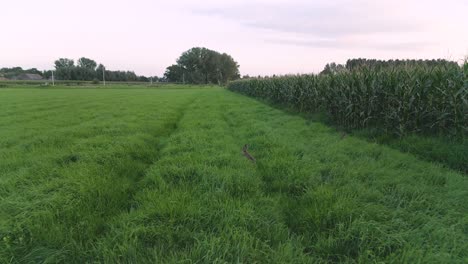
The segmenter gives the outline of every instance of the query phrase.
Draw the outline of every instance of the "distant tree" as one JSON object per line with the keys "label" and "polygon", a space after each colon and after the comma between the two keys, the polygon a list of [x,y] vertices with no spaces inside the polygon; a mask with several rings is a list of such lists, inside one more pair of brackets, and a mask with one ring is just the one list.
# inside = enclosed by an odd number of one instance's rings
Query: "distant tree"
{"label": "distant tree", "polygon": [[52,75],[52,71],[50,70],[46,70],[48,71],[43,71],[42,76],[44,77],[42,78],[49,79],[50,79]]}
{"label": "distant tree", "polygon": [[335,74],[341,72],[346,71],[346,67],[345,66],[341,64],[337,64],[333,62],[332,63],[326,64],[325,68],[319,73],[322,74]]}
{"label": "distant tree", "polygon": [[178,59],[177,63],[183,70],[183,75],[185,82],[192,83],[200,84],[204,83],[208,83],[209,77],[209,73],[214,73],[214,57],[211,51],[205,48],[200,48],[196,47],[184,52]]}
{"label": "distant tree", "polygon": [[143,76],[138,76],[138,81],[145,82],[149,82],[150,80],[150,78]]}
{"label": "distant tree", "polygon": [[96,69],[97,64],[94,60],[87,58],[83,57],[77,60],[77,68],[76,66],[73,70],[74,74],[74,79],[79,80],[84,80],[89,81],[93,80],[97,78],[97,74]]}
{"label": "distant tree", "polygon": [[218,60],[219,65],[218,69],[219,73],[218,78],[218,84],[226,84],[229,80],[233,80],[238,79],[240,78],[239,67],[239,66],[230,55],[224,53],[219,56],[219,62]]}
{"label": "distant tree", "polygon": [[174,82],[184,82],[198,84],[206,84],[210,83],[223,84],[227,83],[227,81],[236,79],[240,77],[238,68],[239,66],[230,55],[224,53],[222,54],[218,52],[204,48],[196,47],[182,53],[182,54],[177,60],[177,64],[167,67],[164,77],[169,81]]}
{"label": "distant tree", "polygon": [[66,58],[61,58],[55,61],[56,77],[57,79],[66,80],[73,80],[74,70],[75,69],[74,60]]}
{"label": "distant tree", "polygon": [[127,71],[125,74],[125,78],[126,80],[124,81],[138,81],[138,76],[132,71]]}
{"label": "distant tree", "polygon": [[[146,77],[148,82],[152,80],[154,82],[159,82],[161,78],[157,76],[148,76],[150,77]],[[140,76],[140,78],[144,77],[145,76]]]}
{"label": "distant tree", "polygon": [[465,74],[465,78],[467,78],[468,80],[468,56],[466,56],[462,65],[462,69],[463,69]]}
{"label": "distant tree", "polygon": [[32,68],[24,71],[26,72],[24,73],[28,73],[42,75],[42,72],[38,70],[36,69],[38,68]]}
{"label": "distant tree", "polygon": [[97,64],[94,60],[87,58],[83,57],[78,60],[78,67],[82,67],[83,68],[95,70],[97,66]]}
{"label": "distant tree", "polygon": [[[103,71],[105,71],[105,66],[103,64],[99,64],[96,68],[96,79],[102,80],[103,78]],[[106,80],[108,80],[108,79],[106,72],[104,73]]]}
{"label": "distant tree", "polygon": [[164,75],[165,79],[166,79],[170,82],[184,82],[184,75],[186,71],[182,66],[175,64],[168,67],[167,67],[166,71]]}
{"label": "distant tree", "polygon": [[416,60],[412,59],[400,60],[399,59],[395,60],[383,60],[369,59],[359,58],[357,59],[349,59],[345,64],[346,69],[351,70],[360,69],[364,67],[379,70],[387,68],[400,67],[416,67],[414,66],[423,67],[451,67],[455,68],[459,67],[457,63],[453,61],[449,61],[444,59],[420,60],[422,59]]}
{"label": "distant tree", "polygon": [[55,67],[58,68],[69,68],[74,67],[74,60],[66,58],[61,58],[55,61]]}

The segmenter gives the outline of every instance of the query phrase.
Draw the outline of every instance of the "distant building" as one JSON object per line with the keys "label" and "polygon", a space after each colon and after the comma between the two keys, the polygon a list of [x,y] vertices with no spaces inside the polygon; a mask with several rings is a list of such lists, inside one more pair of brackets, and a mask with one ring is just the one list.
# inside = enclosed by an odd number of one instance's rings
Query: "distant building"
{"label": "distant building", "polygon": [[14,78],[16,80],[43,80],[43,77],[41,75],[37,74],[24,73],[19,75]]}

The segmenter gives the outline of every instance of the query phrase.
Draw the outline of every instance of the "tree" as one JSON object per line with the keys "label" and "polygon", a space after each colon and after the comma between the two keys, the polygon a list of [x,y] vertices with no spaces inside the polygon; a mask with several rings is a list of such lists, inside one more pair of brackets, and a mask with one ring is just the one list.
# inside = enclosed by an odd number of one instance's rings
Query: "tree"
{"label": "tree", "polygon": [[143,82],[149,82],[150,80],[150,78],[143,76],[138,76],[138,81]]}
{"label": "tree", "polygon": [[55,61],[55,65],[56,69],[59,68],[69,68],[74,67],[74,60],[66,58],[61,58]]}
{"label": "tree", "polygon": [[224,54],[205,48],[195,47],[183,53],[177,60],[177,64],[167,67],[164,77],[169,81],[174,82],[184,82],[198,84],[206,84],[210,83],[223,84],[227,83],[227,81],[236,79],[240,77],[238,68],[239,66],[230,55],[223,53]]}
{"label": "tree", "polygon": [[50,79],[52,75],[52,71],[50,70],[46,70],[48,71],[43,71],[42,75],[44,79]]}
{"label": "tree", "polygon": [[78,60],[77,64],[79,64],[74,68],[75,78],[75,79],[80,80],[88,80],[86,81],[94,80],[97,76],[96,68],[97,64],[94,60],[83,57]]}
{"label": "tree", "polygon": [[104,70],[105,79],[108,80],[109,80],[107,75],[107,71],[105,71],[105,66],[103,64],[99,64],[96,69],[96,79],[102,80],[103,78],[103,72]]}
{"label": "tree", "polygon": [[229,80],[233,80],[238,79],[240,78],[239,67],[239,66],[230,55],[224,53],[220,55],[219,65],[219,69],[218,84],[226,84]]}
{"label": "tree", "polygon": [[168,67],[167,67],[166,71],[164,75],[165,79],[166,79],[170,82],[184,82],[184,77],[185,69],[181,66],[177,64],[174,64]]}
{"label": "tree", "polygon": [[56,74],[56,78],[58,79],[67,80],[72,80],[73,75],[73,71],[75,67],[74,62],[72,59],[65,58],[61,58],[55,61]]}
{"label": "tree", "polygon": [[333,62],[334,63],[326,64],[326,65],[324,69],[320,74],[334,74],[345,71],[346,70],[345,66],[341,64],[337,64]]}
{"label": "tree", "polygon": [[96,69],[97,64],[94,60],[87,58],[83,57],[78,60],[78,67],[94,70]]}

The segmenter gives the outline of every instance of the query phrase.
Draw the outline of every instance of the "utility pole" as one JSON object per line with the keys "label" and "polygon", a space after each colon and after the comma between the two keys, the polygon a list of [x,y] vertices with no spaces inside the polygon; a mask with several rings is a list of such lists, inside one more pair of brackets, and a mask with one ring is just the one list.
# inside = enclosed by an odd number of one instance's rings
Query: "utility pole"
{"label": "utility pole", "polygon": [[103,75],[103,82],[104,86],[106,86],[105,77],[105,68],[103,65],[102,69]]}
{"label": "utility pole", "polygon": [[183,84],[185,84],[185,71],[183,74]]}
{"label": "utility pole", "polygon": [[151,83],[151,87],[153,84],[153,77],[150,77],[151,82],[150,80]]}
{"label": "utility pole", "polygon": [[52,75],[52,86],[55,86],[54,79],[54,71],[53,70],[51,71]]}
{"label": "utility pole", "polygon": [[220,79],[218,79],[218,85],[221,85],[221,83],[223,80],[223,76],[221,71],[219,71]]}

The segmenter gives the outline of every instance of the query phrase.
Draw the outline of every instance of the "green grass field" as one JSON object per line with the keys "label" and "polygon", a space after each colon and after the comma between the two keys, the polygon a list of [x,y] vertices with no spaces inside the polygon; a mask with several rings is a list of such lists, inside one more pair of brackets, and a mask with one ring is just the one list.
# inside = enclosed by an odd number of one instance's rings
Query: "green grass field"
{"label": "green grass field", "polygon": [[[331,262],[370,263],[468,263],[468,178],[463,174],[388,147],[350,136],[343,136],[333,128],[274,108],[250,98],[220,88],[204,87],[169,89],[134,88],[130,89],[20,89],[0,88],[0,263],[321,263]],[[241,154],[243,144],[250,144],[249,152],[257,159],[255,164]]]}

